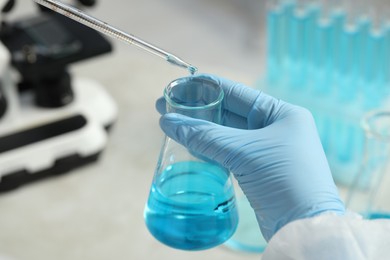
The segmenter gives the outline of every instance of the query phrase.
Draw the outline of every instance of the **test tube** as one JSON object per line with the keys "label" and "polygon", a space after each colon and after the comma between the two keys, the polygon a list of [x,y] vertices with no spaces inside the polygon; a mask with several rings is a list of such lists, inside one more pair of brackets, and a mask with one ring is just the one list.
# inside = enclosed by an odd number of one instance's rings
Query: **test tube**
{"label": "test tube", "polygon": [[384,74],[382,70],[385,66],[385,57],[382,56],[385,52],[385,35],[383,30],[374,30],[370,32],[367,45],[368,49],[366,50],[368,51],[367,58],[368,56],[367,65],[366,80],[367,84],[371,86],[369,91],[367,92],[372,100],[371,99],[372,106],[379,106],[384,93]]}
{"label": "test tube", "polygon": [[333,27],[333,31],[334,31],[331,35],[332,53],[333,51],[331,64],[332,70],[332,74],[328,76],[330,76],[333,81],[332,88],[337,88],[338,76],[338,68],[342,55],[341,44],[340,46],[341,38],[343,33],[347,18],[347,13],[345,5],[345,0],[331,12],[331,19]]}
{"label": "test tube", "polygon": [[387,87],[387,89],[390,89],[390,22],[388,23],[386,23],[385,31],[386,35],[386,42],[385,47],[386,45],[385,62],[385,80]]}
{"label": "test tube", "polygon": [[356,87],[356,83],[359,60],[358,55],[359,51],[359,28],[355,25],[347,25],[344,32],[341,36],[340,46],[341,50],[341,54],[339,66],[338,85],[339,89],[338,94],[338,98],[342,101],[351,102],[355,102],[357,98],[358,89]]}
{"label": "test tube", "polygon": [[273,85],[279,80],[282,69],[283,62],[282,61],[282,57],[283,53],[281,45],[283,43],[281,38],[283,33],[283,25],[282,21],[283,9],[280,1],[276,0],[271,0],[267,2],[267,58],[267,81]]}
{"label": "test tube", "polygon": [[380,86],[380,95],[385,98],[387,93],[388,95],[389,93],[387,89],[388,78],[388,74],[390,70],[389,65],[390,61],[390,44],[388,35],[389,29],[387,22],[388,16],[389,14],[385,7],[377,6],[376,10],[377,18],[376,28],[378,29],[373,28],[374,32],[376,31],[380,36],[380,44],[379,49],[376,53],[379,60],[379,64],[377,64],[378,68],[378,71],[376,79],[377,84]]}
{"label": "test tube", "polygon": [[381,106],[386,93],[386,72],[385,72],[388,62],[389,57],[385,57],[388,50],[388,46],[385,26],[384,25],[384,20],[383,13],[378,9],[372,8],[372,13],[371,17],[372,21],[372,25],[368,33],[366,43],[367,43],[365,55],[365,68],[363,76],[364,87],[365,87],[364,91],[366,98],[363,105],[369,109],[375,107]]}
{"label": "test tube", "polygon": [[390,23],[386,22],[384,25],[385,44],[384,62],[384,66],[383,69],[385,85],[386,85],[388,89],[390,86]]}
{"label": "test tube", "polygon": [[388,4],[384,9],[385,11],[384,16],[385,18],[384,23],[385,43],[386,41],[385,46],[386,46],[384,55],[385,63],[383,70],[384,70],[385,80],[388,90],[390,87],[390,4]]}
{"label": "test tube", "polygon": [[[344,9],[345,7],[344,22],[336,27],[336,41],[339,45],[336,45],[335,74],[335,82],[337,91],[334,96],[334,100],[336,104],[343,103],[345,113],[343,117],[334,120],[335,133],[332,137],[332,142],[334,146],[334,157],[339,164],[344,165],[350,165],[357,161],[356,151],[360,145],[360,129],[356,127],[356,123],[357,119],[355,117],[356,113],[355,109],[358,98],[358,86],[359,59],[360,61],[359,53],[362,52],[361,47],[361,35],[362,29],[359,20],[361,16],[360,9],[356,8],[357,2],[354,6],[351,1],[345,2]],[[351,182],[350,177],[346,172],[339,176],[335,176],[335,180],[345,183]]]}
{"label": "test tube", "polygon": [[335,11],[337,7],[334,2],[322,1],[321,6],[321,11],[316,22],[316,27],[314,33],[313,40],[313,60],[312,62],[315,69],[315,78],[314,91],[318,94],[331,94],[331,87],[333,83],[333,73],[335,56],[336,40],[336,35],[339,21],[336,21],[335,15],[340,13]]}
{"label": "test tube", "polygon": [[295,63],[292,69],[292,85],[296,87],[304,88],[308,87],[311,80],[313,68],[311,62],[314,55],[315,33],[317,24],[317,20],[320,12],[320,4],[316,1],[301,1],[295,8],[292,19],[292,29],[291,34],[292,43],[296,44],[292,50],[291,56],[295,55],[294,59]]}
{"label": "test tube", "polygon": [[282,27],[281,36],[280,41],[281,39],[280,51],[281,49],[281,54],[282,68],[281,75],[283,75],[283,85],[287,91],[290,90],[289,77],[291,66],[291,60],[289,55],[290,53],[291,43],[290,34],[291,26],[290,19],[294,9],[297,3],[295,0],[284,0],[282,3],[282,13],[281,21]]}
{"label": "test tube", "polygon": [[337,69],[340,66],[343,55],[342,44],[341,45],[343,31],[346,24],[347,16],[345,1],[324,1],[327,2],[328,14],[330,21],[330,27],[332,28],[327,28],[325,24],[324,29],[328,30],[329,44],[329,50],[327,54],[326,72],[327,82],[329,90],[328,91],[331,95],[331,99],[335,99],[338,91],[339,85],[339,80],[338,76]]}
{"label": "test tube", "polygon": [[365,103],[361,101],[367,100],[366,93],[367,84],[365,80],[365,75],[366,71],[367,61],[369,58],[367,50],[368,46],[368,40],[372,24],[372,20],[368,12],[363,12],[363,15],[358,19],[359,28],[358,53],[356,53],[357,57],[356,72],[356,78],[358,101],[358,106]]}
{"label": "test tube", "polygon": [[316,34],[318,27],[317,21],[318,21],[321,11],[321,3],[318,1],[312,1],[307,4],[306,8],[307,16],[307,22],[304,29],[305,33],[305,45],[306,49],[304,57],[304,62],[305,66],[304,69],[305,78],[312,82],[311,75],[313,75],[315,70],[313,66],[313,60],[316,54],[316,47],[315,49],[316,41]]}
{"label": "test tube", "polygon": [[384,65],[383,69],[385,84],[386,92],[386,96],[389,97],[390,95],[390,3],[386,2],[386,6],[384,6],[383,11],[384,11],[383,15],[384,19],[384,26],[385,42]]}
{"label": "test tube", "polygon": [[288,44],[289,42],[287,59],[288,63],[288,79],[289,83],[293,88],[300,87],[304,84],[304,78],[302,74],[303,73],[304,61],[305,52],[307,51],[305,39],[305,27],[308,21],[308,15],[307,11],[305,7],[305,2],[301,1],[300,0],[289,14],[287,21],[288,31],[287,30]]}

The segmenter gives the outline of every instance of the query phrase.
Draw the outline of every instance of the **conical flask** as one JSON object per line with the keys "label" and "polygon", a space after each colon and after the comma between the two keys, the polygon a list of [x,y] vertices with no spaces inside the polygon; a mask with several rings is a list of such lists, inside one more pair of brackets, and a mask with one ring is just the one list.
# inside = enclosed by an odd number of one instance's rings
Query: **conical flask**
{"label": "conical flask", "polygon": [[[174,248],[185,250],[204,250],[222,244],[232,236],[237,226],[238,217],[232,180],[228,170],[216,163],[195,155],[190,151],[170,138],[165,137],[152,183],[144,214],[146,225],[152,235],[162,243]],[[164,89],[164,96],[167,106],[167,112],[180,113],[194,118],[206,120],[216,123],[220,123],[221,117],[221,107],[224,94],[220,86],[213,80],[196,77],[177,78]]]}
{"label": "conical flask", "polygon": [[390,111],[382,110],[368,112],[362,121],[362,126],[365,132],[365,138],[364,155],[361,167],[347,196],[346,204],[349,209],[361,214],[365,218],[370,219],[385,218],[390,219]]}

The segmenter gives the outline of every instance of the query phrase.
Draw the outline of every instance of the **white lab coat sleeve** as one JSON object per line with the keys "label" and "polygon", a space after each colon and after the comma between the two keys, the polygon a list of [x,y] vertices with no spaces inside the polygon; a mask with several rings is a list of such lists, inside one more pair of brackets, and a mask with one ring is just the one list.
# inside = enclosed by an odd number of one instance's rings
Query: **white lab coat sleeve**
{"label": "white lab coat sleeve", "polygon": [[331,259],[333,260],[390,259],[390,219],[364,220],[357,214],[351,213],[341,216],[329,213],[326,213],[312,218],[303,219],[291,222],[278,231],[271,239],[261,259],[264,260],[274,260],[285,259],[314,260]]}

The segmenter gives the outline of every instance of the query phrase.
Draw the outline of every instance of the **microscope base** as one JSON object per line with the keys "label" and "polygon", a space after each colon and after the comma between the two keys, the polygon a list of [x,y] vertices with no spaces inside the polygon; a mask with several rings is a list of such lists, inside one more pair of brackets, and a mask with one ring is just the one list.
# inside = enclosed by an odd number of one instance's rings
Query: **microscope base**
{"label": "microscope base", "polygon": [[66,173],[76,168],[96,161],[107,144],[108,129],[113,125],[117,114],[117,106],[100,85],[93,81],[75,78],[72,85],[75,93],[75,99],[71,104],[61,108],[51,109],[41,108],[34,105],[31,93],[23,93],[16,97],[16,91],[9,91],[5,94],[10,105],[5,114],[0,120],[0,192],[9,191],[31,182]]}

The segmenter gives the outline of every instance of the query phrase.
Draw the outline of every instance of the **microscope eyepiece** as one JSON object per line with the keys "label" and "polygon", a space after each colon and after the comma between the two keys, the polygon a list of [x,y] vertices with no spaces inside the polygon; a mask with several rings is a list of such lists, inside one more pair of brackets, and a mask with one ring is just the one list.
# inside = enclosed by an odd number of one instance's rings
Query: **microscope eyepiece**
{"label": "microscope eyepiece", "polygon": [[96,4],[96,0],[78,0],[82,5],[90,7],[95,5]]}
{"label": "microscope eyepiece", "polygon": [[15,0],[9,0],[3,7],[1,11],[3,13],[7,13],[11,11],[15,5]]}

